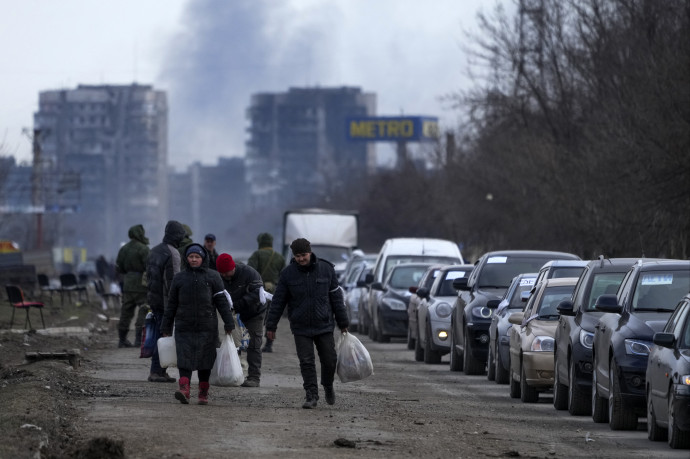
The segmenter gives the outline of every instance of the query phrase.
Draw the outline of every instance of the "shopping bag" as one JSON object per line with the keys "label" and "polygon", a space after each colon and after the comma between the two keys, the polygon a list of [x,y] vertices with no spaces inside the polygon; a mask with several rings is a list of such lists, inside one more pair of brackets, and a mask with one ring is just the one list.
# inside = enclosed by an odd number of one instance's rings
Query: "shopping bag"
{"label": "shopping bag", "polygon": [[148,358],[152,357],[158,338],[158,332],[152,312],[148,312],[145,321],[145,326],[142,331],[140,354],[140,358]]}
{"label": "shopping bag", "polygon": [[175,367],[177,366],[177,361],[176,348],[175,341],[173,335],[168,337],[162,337],[157,340],[158,351],[159,353],[160,365],[162,368]]}
{"label": "shopping bag", "polygon": [[238,352],[230,335],[225,335],[223,342],[217,350],[217,356],[210,376],[209,383],[218,386],[240,386],[244,381],[244,376]]}
{"label": "shopping bag", "polygon": [[236,319],[237,323],[238,333],[240,341],[239,350],[247,350],[249,343],[250,339],[250,335],[245,325],[241,320],[240,315],[236,315]]}
{"label": "shopping bag", "polygon": [[361,380],[373,374],[373,365],[369,353],[361,342],[352,334],[344,332],[338,347],[337,368],[337,374],[342,382],[349,382]]}

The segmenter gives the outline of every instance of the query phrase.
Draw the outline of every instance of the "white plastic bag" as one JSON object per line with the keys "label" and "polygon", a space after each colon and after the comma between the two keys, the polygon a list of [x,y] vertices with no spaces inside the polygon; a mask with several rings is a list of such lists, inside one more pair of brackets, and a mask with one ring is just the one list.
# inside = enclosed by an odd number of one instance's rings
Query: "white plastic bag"
{"label": "white plastic bag", "polygon": [[341,339],[338,347],[337,372],[341,382],[349,382],[361,380],[373,374],[373,365],[369,353],[361,342],[353,335],[346,332]]}
{"label": "white plastic bag", "polygon": [[159,338],[157,342],[160,364],[162,368],[175,367],[177,366],[177,361],[176,348],[175,341],[173,335],[168,337],[163,337]]}
{"label": "white plastic bag", "polygon": [[273,296],[272,294],[265,291],[264,287],[261,287],[259,293],[260,299],[260,303],[264,306],[267,302],[272,300]]}
{"label": "white plastic bag", "polygon": [[233,340],[231,336],[226,334],[223,342],[217,350],[217,356],[210,376],[209,383],[218,386],[240,386],[244,381],[244,376],[239,356]]}

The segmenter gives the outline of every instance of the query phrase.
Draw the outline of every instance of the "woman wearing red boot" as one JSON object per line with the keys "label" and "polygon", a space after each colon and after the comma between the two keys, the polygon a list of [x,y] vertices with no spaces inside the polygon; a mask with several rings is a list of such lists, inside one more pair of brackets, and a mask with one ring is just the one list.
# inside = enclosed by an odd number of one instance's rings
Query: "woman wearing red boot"
{"label": "woman wearing red boot", "polygon": [[185,247],[184,269],[175,275],[170,286],[168,303],[165,309],[161,329],[161,336],[170,336],[174,330],[178,367],[180,376],[179,389],[175,394],[175,398],[185,405],[190,401],[190,381],[193,371],[197,371],[199,380],[198,404],[206,405],[208,401],[209,377],[216,358],[216,347],[218,336],[218,327],[217,310],[223,320],[225,333],[230,335],[235,326],[229,303],[225,296],[223,282],[218,272],[208,268],[208,254],[202,245],[194,243]]}

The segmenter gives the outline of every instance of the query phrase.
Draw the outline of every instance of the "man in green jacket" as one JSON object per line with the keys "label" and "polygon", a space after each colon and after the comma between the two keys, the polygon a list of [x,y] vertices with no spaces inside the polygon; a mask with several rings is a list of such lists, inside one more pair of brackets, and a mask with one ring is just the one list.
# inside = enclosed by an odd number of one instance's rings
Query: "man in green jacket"
{"label": "man in green jacket", "polygon": [[133,347],[132,343],[128,341],[127,336],[129,328],[137,306],[139,311],[135,325],[135,346],[141,346],[141,333],[148,310],[147,304],[147,288],[142,281],[142,276],[146,269],[146,265],[149,252],[149,241],[145,234],[144,226],[140,224],[130,227],[128,234],[130,241],[121,247],[116,258],[116,270],[123,278],[123,300],[118,328],[119,334],[119,348]]}

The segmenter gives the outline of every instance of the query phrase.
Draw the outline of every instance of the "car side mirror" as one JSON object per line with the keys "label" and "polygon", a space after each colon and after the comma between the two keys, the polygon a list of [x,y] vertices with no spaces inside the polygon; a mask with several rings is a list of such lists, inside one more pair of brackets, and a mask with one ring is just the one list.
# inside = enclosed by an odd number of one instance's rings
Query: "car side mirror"
{"label": "car side mirror", "polygon": [[374,276],[372,273],[368,273],[365,277],[365,281],[364,281],[366,285],[372,284],[374,280]]}
{"label": "car side mirror", "polygon": [[616,294],[603,294],[598,297],[595,303],[595,310],[606,313],[620,313],[623,307],[618,304],[618,299]]}
{"label": "car side mirror", "polygon": [[468,279],[465,277],[462,277],[454,279],[452,285],[455,290],[469,290],[468,283]]}
{"label": "car side mirror", "polygon": [[417,289],[416,294],[421,298],[428,299],[429,297],[429,289],[427,288],[422,287]]}
{"label": "car side mirror", "polygon": [[513,312],[508,318],[509,323],[516,325],[521,325],[524,319],[524,313],[522,312]]}
{"label": "car side mirror", "polygon": [[557,306],[557,310],[561,315],[566,316],[575,316],[573,302],[570,300],[562,300]]}
{"label": "car side mirror", "polygon": [[494,300],[490,300],[488,302],[487,300],[486,307],[492,309],[496,309],[499,305],[501,301],[502,300],[495,299]]}
{"label": "car side mirror", "polygon": [[371,285],[371,289],[376,290],[384,291],[385,290],[383,286],[380,282],[373,282]]}
{"label": "car side mirror", "polygon": [[667,348],[671,348],[675,342],[675,335],[671,333],[656,332],[653,337],[653,343],[660,346]]}

